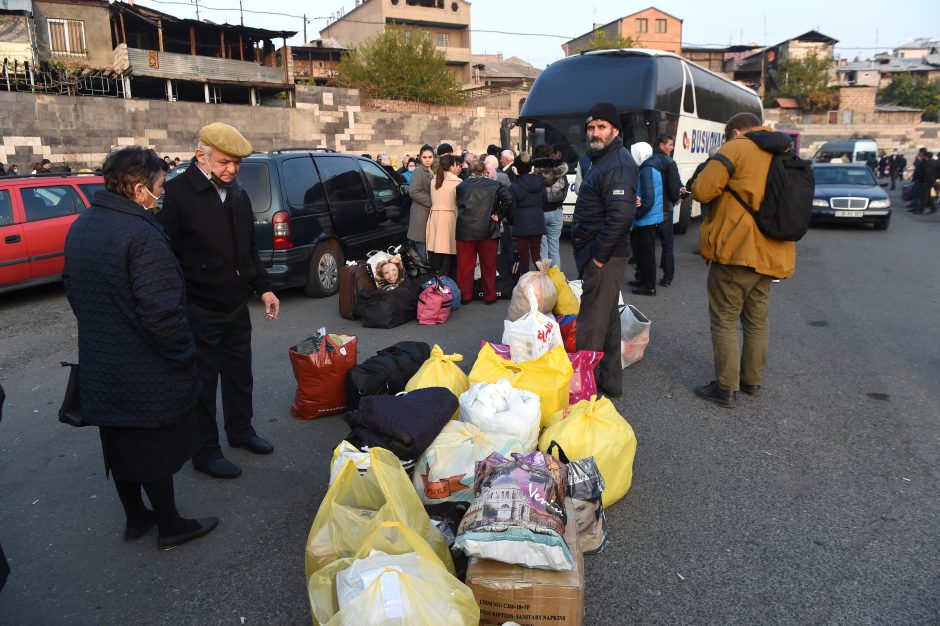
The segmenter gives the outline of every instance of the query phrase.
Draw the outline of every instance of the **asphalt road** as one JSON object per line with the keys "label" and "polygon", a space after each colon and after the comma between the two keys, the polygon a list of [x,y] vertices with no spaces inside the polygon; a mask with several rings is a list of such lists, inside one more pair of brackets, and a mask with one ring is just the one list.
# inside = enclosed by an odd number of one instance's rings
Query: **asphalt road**
{"label": "asphalt road", "polygon": [[[894,221],[886,233],[855,227],[814,228],[799,245],[796,276],[773,286],[770,353],[762,398],[743,397],[734,411],[709,405],[695,398],[690,388],[713,378],[704,286],[706,267],[697,254],[697,225],[677,241],[677,281],[654,298],[627,298],[652,319],[652,339],[644,360],[626,371],[625,395],[616,403],[639,439],[632,491],[607,512],[612,543],[604,553],[586,558],[586,624],[670,623],[759,624],[940,624],[940,423],[937,247],[940,242],[940,218],[905,214],[896,197]],[[112,485],[104,477],[97,431],[64,427],[54,418],[67,375],[58,362],[76,357],[75,324],[59,285],[4,295],[0,301],[0,379],[9,394],[0,431],[0,537],[14,571],[0,597],[0,623],[9,624],[293,624],[309,623],[303,568],[304,540],[327,485],[330,452],[347,431],[340,416],[302,423],[289,415],[295,385],[286,349],[321,326],[360,336],[360,360],[403,338],[441,343],[447,352],[462,352],[468,371],[481,339],[499,340],[505,306],[473,304],[457,312],[445,326],[370,330],[338,317],[336,299],[310,300],[297,291],[283,292],[281,320],[265,323],[259,306],[254,307],[255,427],[277,447],[273,455],[259,458],[239,449],[225,451],[245,472],[237,481],[216,481],[185,467],[176,477],[179,508],[184,515],[218,515],[222,521],[215,533],[171,552],[158,553],[154,533],[132,544],[122,541],[123,515]]]}

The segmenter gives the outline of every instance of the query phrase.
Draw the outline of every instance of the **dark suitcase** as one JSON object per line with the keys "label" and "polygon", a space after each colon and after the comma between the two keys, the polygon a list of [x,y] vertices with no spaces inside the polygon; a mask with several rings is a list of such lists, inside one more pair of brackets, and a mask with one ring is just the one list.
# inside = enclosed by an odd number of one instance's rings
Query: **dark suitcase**
{"label": "dark suitcase", "polygon": [[368,293],[378,290],[365,262],[361,262],[357,265],[344,265],[339,270],[339,313],[344,319],[359,319],[359,301],[358,297],[360,293]]}

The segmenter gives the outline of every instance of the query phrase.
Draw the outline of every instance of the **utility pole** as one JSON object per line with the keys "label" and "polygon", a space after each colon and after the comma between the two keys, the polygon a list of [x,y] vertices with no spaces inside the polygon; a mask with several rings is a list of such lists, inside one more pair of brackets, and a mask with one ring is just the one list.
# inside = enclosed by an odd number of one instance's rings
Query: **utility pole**
{"label": "utility pole", "polygon": [[304,44],[305,46],[308,42],[307,35],[307,21],[306,14],[304,14],[303,17],[303,27]]}
{"label": "utility pole", "polygon": [[240,21],[241,27],[244,27],[243,8],[243,4],[242,0],[239,0]]}
{"label": "utility pole", "polygon": [[197,21],[200,21],[199,6],[199,0],[191,0],[195,3],[196,11],[196,17]]}

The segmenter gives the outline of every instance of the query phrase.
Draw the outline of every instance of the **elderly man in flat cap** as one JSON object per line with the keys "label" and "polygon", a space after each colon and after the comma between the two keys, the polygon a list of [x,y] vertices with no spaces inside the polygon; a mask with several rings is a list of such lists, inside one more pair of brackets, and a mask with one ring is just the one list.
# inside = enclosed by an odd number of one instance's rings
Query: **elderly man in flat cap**
{"label": "elderly man in flat cap", "polygon": [[604,356],[595,371],[598,390],[610,397],[621,396],[623,375],[620,358],[620,326],[618,306],[621,285],[631,252],[628,234],[634,220],[638,170],[636,163],[624,146],[621,137],[621,119],[616,106],[608,102],[601,102],[592,107],[585,119],[586,138],[590,146],[589,167],[585,173],[578,194],[571,227],[571,240],[579,276],[584,280],[576,344],[578,350],[602,351]]}
{"label": "elderly man in flat cap", "polygon": [[265,319],[277,319],[280,303],[272,291],[270,281],[258,255],[254,238],[254,216],[249,196],[237,181],[241,160],[252,152],[251,146],[238,130],[224,123],[216,122],[203,127],[200,131],[192,165],[182,174],[166,184],[163,208],[156,216],[165,229],[185,275],[189,320],[196,340],[198,372],[203,386],[196,412],[204,439],[203,448],[193,459],[194,469],[216,478],[237,478],[242,470],[223,457],[216,420],[216,395],[220,377],[225,430],[230,446],[244,448],[255,454],[270,454],[274,448],[252,428],[251,322],[247,301],[252,294],[259,294],[265,310]]}

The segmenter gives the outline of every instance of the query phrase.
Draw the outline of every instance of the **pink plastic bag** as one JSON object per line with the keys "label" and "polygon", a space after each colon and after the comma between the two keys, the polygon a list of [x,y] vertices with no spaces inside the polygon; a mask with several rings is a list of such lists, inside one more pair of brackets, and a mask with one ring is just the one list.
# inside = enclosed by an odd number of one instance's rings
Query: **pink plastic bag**
{"label": "pink plastic bag", "polygon": [[448,320],[451,312],[452,296],[450,288],[437,279],[422,291],[419,297],[417,312],[417,324],[430,325],[442,324]]}
{"label": "pink plastic bag", "polygon": [[[569,401],[572,405],[581,400],[590,400],[591,396],[597,394],[596,380],[594,374],[594,369],[603,357],[603,352],[597,352],[584,350],[571,353],[566,353],[574,371],[569,388]],[[491,347],[498,356],[507,360],[511,360],[511,351],[508,345],[504,344],[490,343]],[[481,346],[489,342],[482,340]]]}

